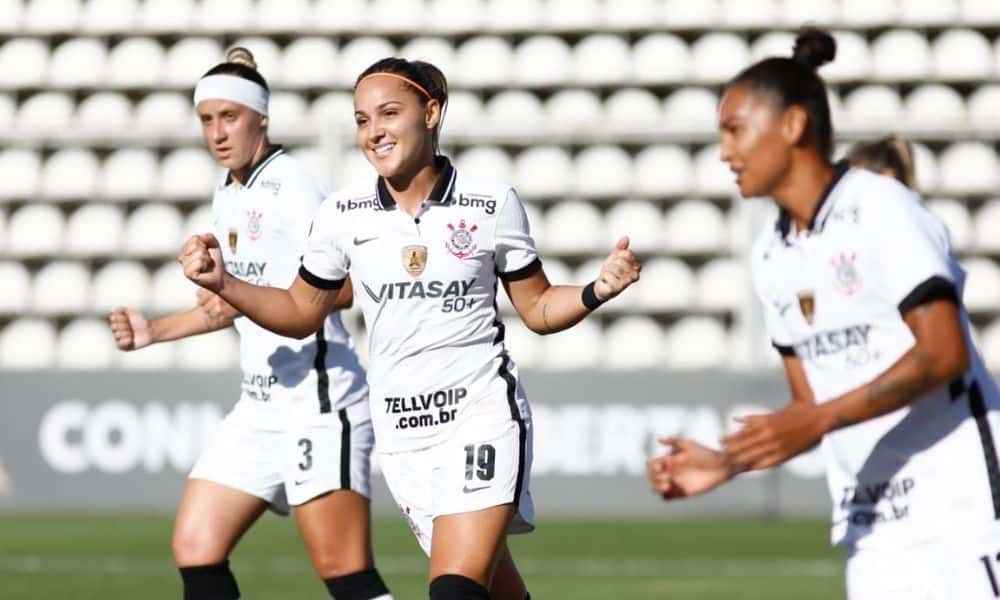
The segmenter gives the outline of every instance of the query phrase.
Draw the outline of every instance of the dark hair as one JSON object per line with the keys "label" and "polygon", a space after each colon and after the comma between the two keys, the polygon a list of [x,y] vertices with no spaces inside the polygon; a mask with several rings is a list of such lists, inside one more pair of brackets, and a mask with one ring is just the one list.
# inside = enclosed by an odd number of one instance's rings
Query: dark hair
{"label": "dark hair", "polygon": [[833,60],[836,54],[836,42],[829,33],[816,29],[806,28],[796,38],[792,57],[773,57],[764,59],[746,68],[727,83],[724,90],[739,85],[747,85],[751,91],[770,95],[781,109],[794,105],[803,106],[809,119],[805,135],[823,156],[829,158],[833,151],[833,131],[825,84],[817,73],[818,67]]}
{"label": "dark hair", "polygon": [[209,69],[202,77],[206,77],[212,75],[234,75],[257,83],[269,91],[268,85],[265,79],[257,70],[257,65],[251,52],[246,48],[237,46],[227,52],[225,61]]}
{"label": "dark hair", "polygon": [[417,96],[421,103],[425,104],[431,99],[437,100],[441,108],[441,117],[434,133],[434,144],[437,151],[440,128],[443,121],[449,97],[447,79],[441,70],[431,63],[417,60],[411,61],[404,58],[394,57],[389,57],[377,61],[362,72],[355,81],[355,89],[363,79],[370,75],[380,73],[389,73],[405,77],[421,87],[429,94],[430,98],[418,89],[404,81],[400,82]]}
{"label": "dark hair", "polygon": [[896,179],[911,189],[915,189],[916,185],[912,147],[906,139],[896,134],[892,134],[876,141],[856,144],[847,154],[848,162],[852,165],[878,172],[890,169],[894,172]]}

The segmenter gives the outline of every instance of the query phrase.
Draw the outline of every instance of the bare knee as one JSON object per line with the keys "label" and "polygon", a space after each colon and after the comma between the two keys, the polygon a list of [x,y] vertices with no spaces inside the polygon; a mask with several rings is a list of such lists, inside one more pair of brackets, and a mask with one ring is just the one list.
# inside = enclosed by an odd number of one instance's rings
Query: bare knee
{"label": "bare knee", "polygon": [[221,540],[218,535],[214,535],[210,528],[200,527],[190,524],[179,523],[175,525],[172,537],[172,551],[175,564],[179,567],[205,565],[218,563],[226,559],[230,545],[227,540]]}
{"label": "bare knee", "polygon": [[325,551],[313,552],[311,558],[315,570],[320,577],[325,580],[341,577],[372,568],[372,560],[362,551],[348,552],[329,550]]}

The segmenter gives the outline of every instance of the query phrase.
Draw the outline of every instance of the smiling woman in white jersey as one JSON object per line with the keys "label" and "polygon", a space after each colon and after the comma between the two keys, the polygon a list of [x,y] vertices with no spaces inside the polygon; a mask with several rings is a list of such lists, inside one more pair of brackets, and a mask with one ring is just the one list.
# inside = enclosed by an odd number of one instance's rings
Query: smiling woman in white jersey
{"label": "smiling woman in white jersey", "polygon": [[358,145],[379,173],[378,180],[334,193],[318,211],[298,278],[287,291],[251,286],[222,271],[218,239],[198,235],[187,242],[179,257],[187,276],[218,294],[261,325],[286,335],[306,336],[331,305],[350,272],[369,332],[371,401],[380,461],[393,494],[429,559],[429,595],[434,600],[481,599],[524,600],[528,595],[507,548],[505,535],[532,530],[533,510],[529,489],[532,437],[531,414],[513,362],[504,345],[504,328],[495,300],[501,282],[522,319],[536,333],[553,333],[570,327],[639,278],[639,265],[622,237],[593,283],[583,287],[550,285],[542,269],[520,199],[510,185],[462,175],[437,150],[437,136],[447,100],[445,75],[430,64],[393,58],[378,61],[359,76],[354,90]]}
{"label": "smiling woman in white jersey", "polygon": [[830,161],[833,140],[825,87],[815,69],[835,56],[835,43],[828,34],[810,29],[798,37],[793,58],[769,58],[747,68],[726,85],[719,109],[722,156],[736,175],[741,196],[774,198],[781,215],[754,243],[751,260],[753,282],[773,344],[781,354],[792,401],[776,413],[741,418],[743,428],[724,438],[721,453],[684,439],[666,439],[673,453],[649,462],[653,488],[668,499],[704,493],[743,471],[773,467],[820,443],[833,502],[831,541],[847,548],[847,587],[850,600],[1000,598],[997,558],[1000,547],[1000,471],[995,444],[1000,395],[971,340],[968,317],[961,302],[964,273],[950,253],[940,225],[911,190],[893,179]]}
{"label": "smiling woman in white jersey", "polygon": [[[287,515],[290,504],[313,563],[331,595],[338,600],[384,600],[392,598],[373,564],[369,533],[369,460],[374,441],[364,374],[336,309],[351,305],[350,289],[346,289],[338,302],[331,303],[304,340],[278,336],[247,319],[217,295],[199,289],[198,307],[151,321],[134,309],[116,308],[109,319],[119,349],[135,350],[150,344],[183,338],[236,325],[241,340],[240,359],[243,374],[240,398],[196,462],[183,494],[174,527],[173,553],[184,583],[184,600],[236,600],[240,593],[227,559],[236,542],[268,507]],[[216,234],[226,242],[221,257],[234,277],[259,285],[287,286],[296,276],[312,219],[324,196],[320,185],[296,160],[268,140],[268,88],[247,50],[238,47],[199,81],[193,99],[206,143],[219,163],[229,170],[212,200]]]}

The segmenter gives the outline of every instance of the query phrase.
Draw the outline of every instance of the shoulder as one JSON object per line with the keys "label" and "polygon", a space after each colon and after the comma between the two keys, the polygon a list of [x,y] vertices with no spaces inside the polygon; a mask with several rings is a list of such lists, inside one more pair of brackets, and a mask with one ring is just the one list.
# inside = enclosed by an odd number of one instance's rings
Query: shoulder
{"label": "shoulder", "polygon": [[908,214],[915,214],[926,212],[917,194],[893,178],[856,168],[850,170],[846,177],[843,203],[845,208],[851,208],[857,211],[861,225],[885,225],[887,218]]}

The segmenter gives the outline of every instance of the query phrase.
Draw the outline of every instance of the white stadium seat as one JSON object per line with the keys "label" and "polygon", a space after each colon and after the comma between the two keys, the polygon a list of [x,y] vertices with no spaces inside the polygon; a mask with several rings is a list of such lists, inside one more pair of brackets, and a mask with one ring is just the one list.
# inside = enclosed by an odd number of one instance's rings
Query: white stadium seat
{"label": "white stadium seat", "polygon": [[9,40],[0,47],[0,63],[5,66],[0,71],[0,87],[7,88],[37,87],[41,84],[48,69],[50,59],[48,44],[41,39],[27,38],[14,38]]}
{"label": "white stadium seat", "polygon": [[630,193],[634,179],[632,163],[628,154],[621,147],[609,145],[597,145],[584,148],[575,158],[573,180],[575,194],[580,196],[597,198],[608,197],[618,197]]}
{"label": "white stadium seat", "polygon": [[[578,267],[572,271],[571,277],[567,282],[572,285],[585,285],[595,280],[595,279],[602,269],[607,253],[611,251],[611,247],[607,247],[602,244],[597,247],[596,251],[601,256],[596,256],[586,260]],[[615,308],[625,308],[634,305],[634,295],[630,293],[621,295],[615,299]]]}
{"label": "white stadium seat", "polygon": [[5,174],[0,180],[0,202],[12,199],[29,199],[37,192],[41,177],[41,160],[40,155],[37,151],[19,148],[0,150],[0,172]]}
{"label": "white stadium seat", "polygon": [[987,368],[994,373],[1000,371],[1000,319],[996,319],[984,329],[981,338],[980,350]]}
{"label": "white stadium seat", "polygon": [[488,0],[486,15],[486,26],[491,31],[504,32],[527,31],[537,31],[542,25],[544,10],[544,4],[542,0]]}
{"label": "white stadium seat", "polygon": [[733,196],[737,191],[733,174],[726,163],[722,162],[720,146],[716,144],[710,144],[697,152],[694,157],[696,191],[704,195],[723,197]]}
{"label": "white stadium seat", "polygon": [[[977,82],[990,77],[994,72],[994,63],[989,40],[980,32],[968,29],[945,30],[933,43],[933,76],[939,80],[969,80]],[[937,3],[926,3],[932,5]]]}
{"label": "white stadium seat", "polygon": [[603,13],[600,20],[602,28],[615,31],[624,30],[641,29],[658,26],[663,18],[662,11],[662,2],[658,0],[605,0],[603,4]]}
{"label": "white stadium seat", "polygon": [[206,203],[199,206],[185,217],[181,233],[181,244],[190,236],[197,234],[212,232],[214,227],[215,217],[210,203]]}
{"label": "white stadium seat", "polygon": [[213,39],[205,37],[186,37],[176,43],[167,51],[163,82],[168,85],[187,89],[192,88],[206,71],[223,61],[225,57],[221,45]]}
{"label": "white stadium seat", "polygon": [[134,199],[145,200],[154,195],[157,178],[157,172],[158,162],[155,155],[151,150],[139,149],[123,149],[115,151],[105,159],[101,172],[100,193],[102,197],[114,200],[123,200]]}
{"label": "white stadium seat", "polygon": [[456,67],[454,80],[456,84],[468,87],[500,86],[509,81],[514,60],[514,51],[508,41],[496,36],[478,36],[464,42],[457,48],[455,57]]}
{"label": "white stadium seat", "polygon": [[[310,4],[308,0],[259,0],[256,4],[253,16],[253,27],[256,31],[267,32],[287,32],[299,34],[310,24]],[[268,64],[257,62],[264,68],[268,68]],[[257,59],[256,50],[251,49]]]}
{"label": "white stadium seat", "polygon": [[668,329],[668,366],[675,369],[691,370],[717,368],[725,365],[729,355],[727,334],[719,320],[707,317],[689,316],[680,319]]}
{"label": "white stadium seat", "polygon": [[622,235],[628,235],[630,239],[630,249],[639,252],[653,252],[662,248],[664,244],[663,216],[658,207],[651,202],[635,200],[630,200],[622,202],[617,202],[610,208],[605,218],[605,245],[610,250]]}
{"label": "white stadium seat", "polygon": [[747,266],[738,260],[723,258],[717,258],[711,260],[699,269],[697,273],[696,293],[697,305],[705,309],[712,310],[733,311],[737,310],[751,300],[748,296],[750,285],[750,275]]}
{"label": "white stadium seat", "polygon": [[991,146],[981,142],[957,142],[940,154],[940,189],[956,193],[984,193],[995,192],[997,188],[999,164],[995,153]]}
{"label": "white stadium seat", "polygon": [[664,102],[664,125],[668,130],[683,133],[715,133],[717,126],[717,110],[718,98],[714,92],[704,88],[681,88],[668,95]]}
{"label": "white stadium seat", "polygon": [[772,57],[787,57],[791,56],[795,41],[795,35],[788,32],[769,32],[760,36],[752,43],[750,48],[751,60],[755,62]]}
{"label": "white stadium seat", "polygon": [[177,367],[184,369],[212,371],[230,368],[238,364],[239,350],[239,342],[237,334],[232,327],[215,332],[181,340],[177,344]]}
{"label": "white stadium seat", "polygon": [[41,185],[41,192],[45,197],[56,200],[90,199],[97,191],[99,176],[99,162],[97,156],[90,150],[70,148],[57,151],[49,157],[44,166]]}
{"label": "white stadium seat", "polygon": [[[309,119],[319,127],[321,131],[331,130],[345,136],[349,139],[353,139],[356,126],[354,115],[354,108],[353,93],[335,91],[325,93],[314,100],[309,110]],[[450,108],[446,121],[451,122],[451,113]]]}
{"label": "white stadium seat", "polygon": [[696,80],[709,83],[718,83],[727,81],[750,64],[750,56],[749,49],[745,41],[737,35],[730,33],[714,32],[703,35],[692,44],[693,76]]}
{"label": "white stadium seat", "polygon": [[1000,295],[1000,266],[990,258],[975,257],[967,259],[963,262],[967,275],[963,299],[966,307],[971,311],[996,311],[997,299]]}
{"label": "white stadium seat", "polygon": [[[487,7],[485,0],[429,0],[428,5],[425,10],[427,14],[427,27],[436,32],[451,34],[466,32],[474,32],[482,30],[485,24]],[[450,71],[444,70],[446,74]]]}
{"label": "white stadium seat", "polygon": [[51,315],[79,313],[89,308],[91,297],[91,289],[89,272],[83,264],[66,261],[56,261],[45,264],[35,275],[32,293],[32,308],[39,313]]}
{"label": "white stadium seat", "polygon": [[98,39],[88,38],[73,38],[61,44],[54,49],[51,56],[47,78],[49,84],[56,87],[94,87],[99,85],[103,80],[107,57],[107,49],[104,43]]}
{"label": "white stadium seat", "polygon": [[899,13],[900,21],[906,25],[913,26],[949,25],[955,22],[959,17],[958,0],[935,0],[929,3],[925,0],[899,0]]}
{"label": "white stadium seat", "polygon": [[0,295],[0,314],[22,314],[28,310],[31,299],[31,278],[27,269],[21,262],[3,261],[0,264],[0,281],[3,281],[4,293]]}
{"label": "white stadium seat", "polygon": [[170,260],[157,269],[152,276],[151,301],[152,309],[159,313],[164,313],[187,309],[196,305],[196,293],[197,287],[186,278],[180,265],[176,260]]}
{"label": "white stadium seat", "polygon": [[542,26],[547,30],[556,32],[575,31],[588,31],[600,28],[602,0],[546,0]]}
{"label": "white stadium seat", "polygon": [[592,320],[584,320],[570,329],[542,338],[543,356],[543,364],[546,369],[555,370],[570,370],[591,368],[600,364],[604,356],[605,345],[599,324]]}
{"label": "white stadium seat", "polygon": [[125,229],[124,250],[128,255],[145,257],[156,256],[176,256],[183,241],[182,234],[182,219],[180,213],[171,205],[148,203],[142,205],[129,216]]}
{"label": "white stadium seat", "polygon": [[654,33],[645,36],[635,42],[632,48],[632,67],[634,78],[638,83],[649,84],[682,82],[690,77],[692,66],[692,59],[689,47],[682,39],[673,34],[659,33]]}
{"label": "white stadium seat", "polygon": [[311,146],[301,146],[290,151],[291,156],[302,163],[307,172],[316,177],[325,190],[331,190],[336,188],[334,177],[335,168],[334,161],[331,160],[329,152],[324,152],[320,148]]}
{"label": "white stadium seat", "polygon": [[605,109],[608,126],[614,131],[625,133],[633,133],[646,132],[660,124],[663,118],[662,103],[653,93],[645,89],[631,88],[626,88],[614,92],[605,100]]}
{"label": "white stadium seat", "polygon": [[19,209],[11,215],[8,225],[8,231],[6,251],[11,256],[40,256],[56,254],[61,248],[64,238],[64,225],[62,213],[54,206],[46,204],[29,204]]}
{"label": "white stadium seat", "polygon": [[933,61],[927,38],[915,31],[897,29],[888,31],[878,36],[872,43],[873,68],[872,75],[877,79],[889,81],[904,80],[922,80],[929,76]]}
{"label": "white stadium seat", "polygon": [[111,366],[115,359],[116,348],[109,327],[105,321],[92,318],[73,319],[63,328],[58,337],[56,363],[57,367],[64,369],[81,370],[105,369]]}
{"label": "white stadium seat", "polygon": [[141,263],[133,261],[119,260],[107,264],[95,272],[93,278],[93,309],[102,313],[107,313],[115,307],[122,306],[143,310],[150,304],[151,280],[148,273]]}
{"label": "white stadium seat", "polygon": [[197,197],[208,198],[218,184],[223,181],[222,169],[216,165],[209,152],[202,148],[181,148],[171,152],[162,160],[159,176],[158,190],[161,197],[168,198],[186,198]]}
{"label": "white stadium seat", "polygon": [[184,131],[200,132],[200,126],[191,99],[177,92],[155,92],[146,96],[136,104],[134,115],[136,125],[139,130],[151,133],[160,133]]}
{"label": "white stadium seat", "polygon": [[914,169],[917,181],[917,188],[923,193],[928,193],[937,190],[940,184],[940,177],[937,158],[931,150],[923,144],[919,143],[912,144],[914,157]]}
{"label": "white stadium seat", "polygon": [[867,79],[872,69],[872,54],[866,39],[859,32],[838,30],[833,32],[836,43],[836,56],[835,60],[821,68],[819,72],[828,82],[854,81]]}
{"label": "white stadium seat", "polygon": [[591,91],[571,88],[558,91],[551,96],[545,103],[546,121],[550,131],[564,134],[573,132],[591,130],[602,126],[604,114],[603,106],[599,97]]}
{"label": "white stadium seat", "polygon": [[388,41],[383,38],[366,36],[353,39],[340,49],[335,81],[340,84],[353,87],[360,74],[377,61],[396,54],[396,48]]}
{"label": "white stadium seat", "polygon": [[370,185],[374,185],[377,177],[377,172],[371,164],[363,154],[356,150],[347,153],[339,159],[335,165],[336,172],[333,180],[337,186],[346,185],[351,183],[364,182]]}
{"label": "white stadium seat", "polygon": [[721,8],[718,0],[702,0],[694,3],[688,0],[664,0],[665,25],[670,29],[706,29],[717,25],[721,18]]}
{"label": "white stadium seat", "polygon": [[369,0],[370,22],[373,29],[378,32],[399,33],[424,30],[425,24],[425,8],[423,0]]}
{"label": "white stadium seat", "polygon": [[55,329],[49,321],[40,319],[25,318],[16,320],[7,325],[0,334],[0,367],[13,370],[24,369],[42,369],[51,365],[55,359],[56,339]]}
{"label": "white stadium seat", "polygon": [[663,331],[654,319],[641,316],[627,316],[617,320],[606,329],[605,336],[605,355],[603,363],[613,369],[629,370],[662,368],[665,362],[666,352],[666,340]]}
{"label": "white stadium seat", "polygon": [[314,31],[328,33],[355,33],[367,30],[369,13],[367,0],[317,0],[313,3],[311,16],[309,20]]}
{"label": "white stadium seat", "polygon": [[961,0],[960,5],[960,19],[963,23],[975,26],[987,25],[1000,23],[1000,5],[992,0]]}
{"label": "white stadium seat", "polygon": [[971,217],[965,204],[952,199],[933,199],[926,202],[926,207],[943,221],[947,227],[952,244],[955,249],[962,251],[971,247],[974,235],[974,229]]}
{"label": "white stadium seat", "polygon": [[648,310],[688,310],[695,299],[695,280],[691,269],[684,263],[676,258],[658,257],[644,263],[641,278],[635,285],[635,293],[638,305]]}
{"label": "white stadium seat", "polygon": [[573,76],[573,60],[572,51],[569,46],[563,39],[548,35],[531,36],[519,44],[515,51],[512,76],[518,84],[533,86],[553,86],[569,83]]}
{"label": "white stadium seat", "polygon": [[113,47],[109,54],[106,76],[108,84],[115,87],[153,87],[161,81],[165,62],[165,53],[163,47],[156,39],[145,37],[134,37],[125,39]]}
{"label": "white stadium seat", "polygon": [[898,18],[898,7],[897,0],[841,0],[841,9],[840,22],[852,27],[860,27],[883,26],[895,22]]}
{"label": "white stadium seat", "polygon": [[1000,199],[990,199],[976,212],[974,225],[975,233],[975,247],[982,251],[995,252],[1000,251],[1000,216]]}
{"label": "white stadium seat", "polygon": [[0,207],[0,250],[6,246],[7,230],[7,211],[2,207]]}
{"label": "white stadium seat", "polygon": [[886,127],[901,120],[904,111],[902,101],[896,91],[885,85],[863,85],[851,91],[843,100],[843,109],[847,120],[844,124],[844,128],[866,131],[885,131]]}
{"label": "white stadium seat", "polygon": [[5,93],[0,93],[0,130],[12,129],[16,121],[15,116],[17,112],[17,104],[13,94]]}
{"label": "white stadium seat", "polygon": [[459,171],[471,177],[480,178],[503,182],[511,181],[513,170],[512,162],[508,154],[501,148],[494,146],[474,146],[463,151],[456,159],[456,166]]}
{"label": "white stadium seat", "polygon": [[810,23],[823,27],[828,27],[837,23],[839,19],[838,5],[828,0],[783,0],[779,15],[783,26],[796,28],[800,27],[805,23]]}
{"label": "white stadium seat", "polygon": [[589,252],[603,249],[605,236],[602,216],[594,205],[578,201],[563,201],[554,206],[545,214],[545,238],[547,250],[556,254]]}
{"label": "white stadium seat", "polygon": [[236,39],[226,48],[244,47],[252,53],[259,72],[269,84],[273,81],[282,81],[282,63],[283,49],[271,38],[260,36],[248,36]]}
{"label": "white stadium seat", "polygon": [[506,90],[498,93],[485,103],[484,109],[486,121],[489,125],[490,131],[517,134],[529,134],[537,132],[545,124],[544,110],[540,99],[535,94],[521,90]]}
{"label": "white stadium seat", "polygon": [[73,212],[67,220],[65,249],[68,254],[78,256],[111,255],[117,253],[121,246],[121,236],[124,229],[124,214],[120,208],[104,204],[86,204]]}
{"label": "white stadium seat", "polygon": [[312,125],[307,118],[307,105],[304,95],[297,92],[283,91],[278,91],[271,94],[269,100],[269,108],[268,131],[272,139],[280,139],[289,133],[297,131],[312,130]]}
{"label": "white stadium seat", "polygon": [[125,33],[133,31],[138,21],[139,15],[139,0],[88,0],[84,6],[82,18],[83,30],[89,33],[102,34]]}
{"label": "white stadium seat", "polygon": [[52,34],[59,33],[70,33],[76,30],[80,23],[82,9],[80,0],[33,0],[25,3],[25,11],[23,15],[23,23],[27,32],[32,33]]}
{"label": "white stadium seat", "polygon": [[520,194],[526,198],[557,197],[563,196],[570,191],[573,168],[572,159],[565,149],[555,146],[532,146],[523,151],[516,157],[514,167],[514,183]]}
{"label": "white stadium seat", "polygon": [[428,62],[434,65],[447,75],[455,72],[457,64],[455,49],[451,43],[443,38],[429,37],[418,37],[410,40],[399,50],[399,55],[410,60],[418,60]]}
{"label": "white stadium seat", "polygon": [[574,81],[584,85],[609,85],[625,83],[632,79],[631,49],[627,41],[622,37],[606,34],[594,34],[584,38],[574,47]]}
{"label": "white stadium seat", "polygon": [[959,130],[966,126],[967,117],[965,103],[960,95],[954,88],[939,84],[921,85],[907,96],[904,103],[906,130]]}
{"label": "white stadium seat", "polygon": [[128,129],[132,122],[132,105],[128,98],[123,94],[115,92],[98,92],[87,97],[78,104],[76,115],[76,124],[79,130],[107,135],[108,131],[123,131]]}
{"label": "white stadium seat", "polygon": [[673,207],[666,213],[664,238],[670,251],[678,254],[697,253],[713,253],[724,247],[727,234],[726,222],[721,210],[713,204],[699,200],[684,200]]}
{"label": "white stadium seat", "polygon": [[643,149],[634,157],[635,178],[636,176],[635,192],[645,196],[669,196],[685,194],[693,190],[693,166],[689,153],[683,147],[674,145],[653,145]]}
{"label": "white stadium seat", "polygon": [[144,0],[140,17],[141,30],[152,32],[189,32],[193,24],[196,10],[195,5],[195,0]]}
{"label": "white stadium seat", "polygon": [[61,133],[71,128],[75,106],[74,100],[68,93],[49,91],[35,94],[23,101],[19,109],[17,119],[17,126],[22,131],[35,134],[42,133],[46,134]]}
{"label": "white stadium seat", "polygon": [[306,37],[297,39],[288,45],[282,54],[280,70],[281,76],[280,80],[284,85],[296,87],[312,87],[321,86],[328,87],[337,81],[337,48],[330,39],[322,37]]}
{"label": "white stadium seat", "polygon": [[740,28],[767,27],[771,26],[779,20],[779,8],[777,0],[722,0],[722,19],[724,24],[730,27]]}
{"label": "white stadium seat", "polygon": [[[505,331],[504,344],[518,366],[522,368],[531,368],[540,367],[542,362],[542,344],[543,338],[538,334],[528,329],[523,323],[519,316],[512,312],[506,312],[503,320]],[[506,293],[501,290],[498,294],[499,298],[506,299]]]}
{"label": "white stadium seat", "polygon": [[480,131],[482,126],[485,111],[483,102],[478,95],[467,91],[458,90],[453,92],[449,92],[449,96],[445,118],[442,128],[447,132],[470,133]]}
{"label": "white stadium seat", "polygon": [[978,87],[968,98],[967,103],[970,126],[974,128],[1000,128],[1000,110],[996,110],[1000,103],[1000,84],[985,84]]}
{"label": "white stadium seat", "polygon": [[22,19],[24,12],[23,4],[22,0],[0,0],[0,14],[4,14],[4,18],[0,25],[0,33],[7,34],[13,34],[21,30],[22,24]]}
{"label": "white stadium seat", "polygon": [[194,21],[196,30],[211,34],[230,31],[244,31],[250,28],[253,6],[251,0],[200,0]]}

